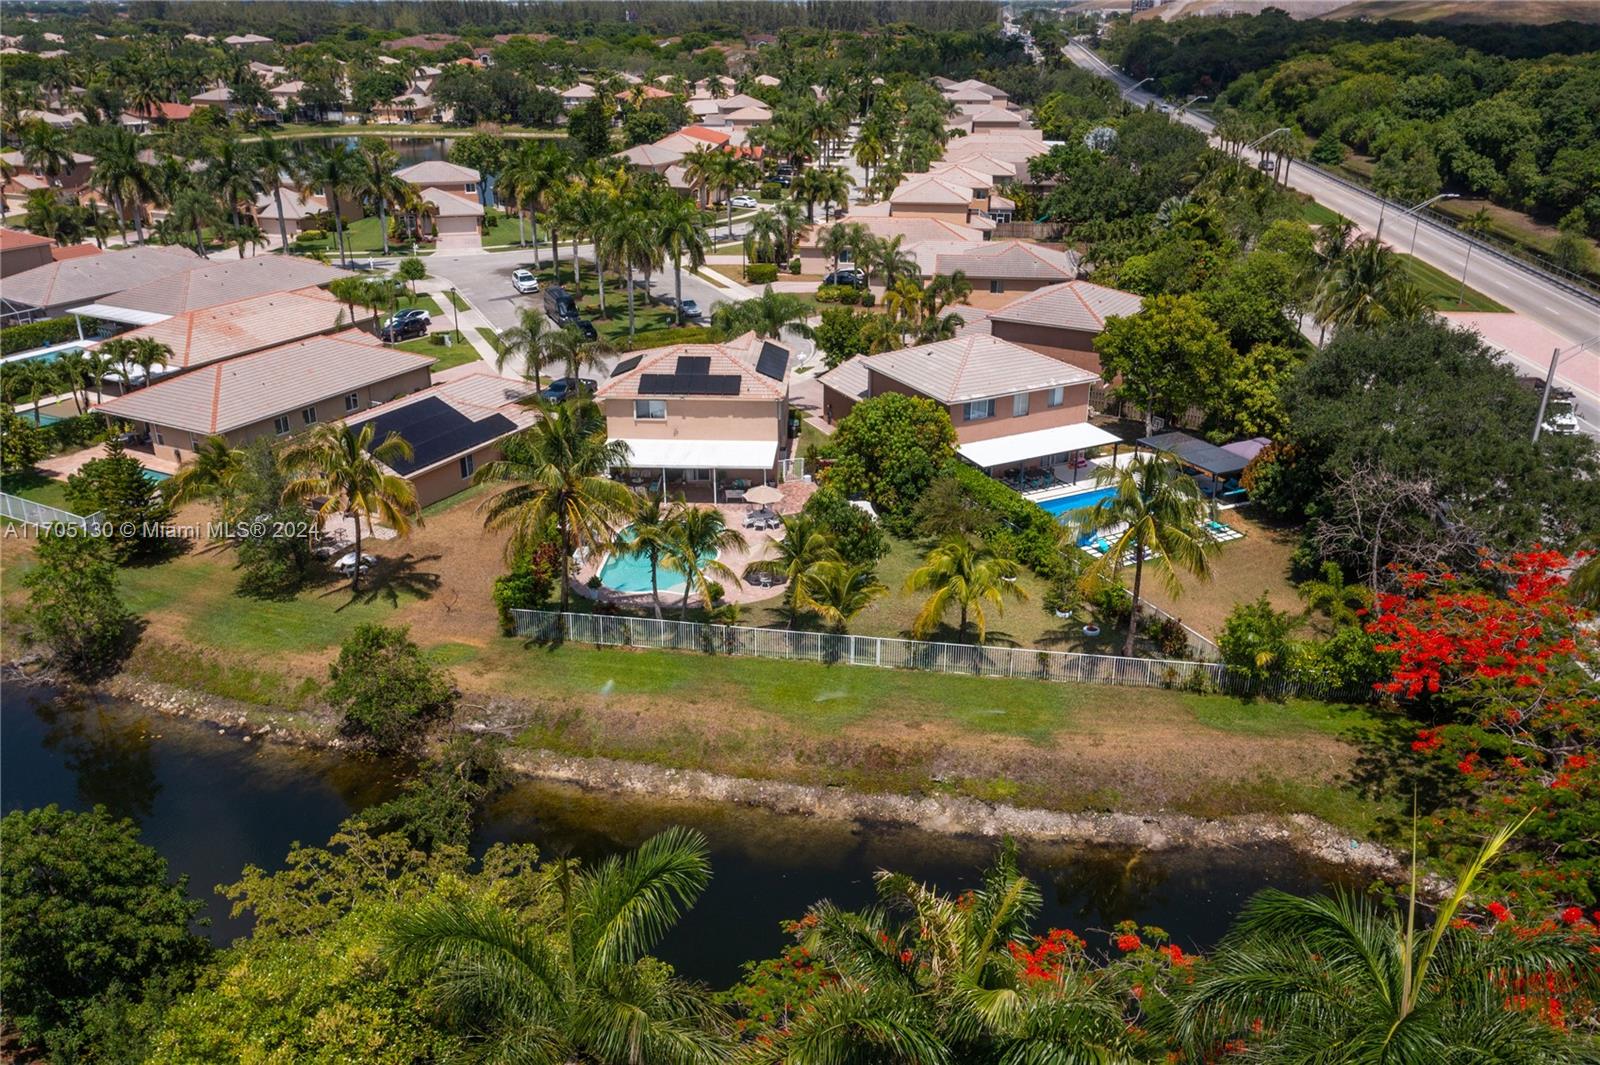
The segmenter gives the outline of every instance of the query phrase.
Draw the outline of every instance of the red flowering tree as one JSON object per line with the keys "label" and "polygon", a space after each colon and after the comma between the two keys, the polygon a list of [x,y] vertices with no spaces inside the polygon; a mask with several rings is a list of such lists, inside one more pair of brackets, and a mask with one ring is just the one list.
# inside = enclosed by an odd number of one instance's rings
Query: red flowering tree
{"label": "red flowering tree", "polygon": [[1399,656],[1392,677],[1377,687],[1430,724],[1416,731],[1410,750],[1458,773],[1467,801],[1446,803],[1430,820],[1429,840],[1456,859],[1511,813],[1537,811],[1515,841],[1514,859],[1494,873],[1491,891],[1515,907],[1553,911],[1557,905],[1594,903],[1600,895],[1600,803],[1600,645],[1593,615],[1569,601],[1562,572],[1569,562],[1561,553],[1537,548],[1502,561],[1484,559],[1479,582],[1448,573],[1403,575],[1403,593],[1379,595],[1369,627],[1379,649]]}

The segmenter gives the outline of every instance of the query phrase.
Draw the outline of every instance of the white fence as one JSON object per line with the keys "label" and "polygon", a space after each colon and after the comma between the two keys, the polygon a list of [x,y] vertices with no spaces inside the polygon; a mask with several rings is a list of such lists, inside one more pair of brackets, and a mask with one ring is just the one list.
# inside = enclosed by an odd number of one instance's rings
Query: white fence
{"label": "white fence", "polygon": [[603,647],[635,647],[973,675],[1168,688],[1200,687],[1243,690],[1221,663],[1211,662],[1129,658],[1036,649],[930,642],[868,636],[732,626],[647,618],[513,609],[519,636],[545,642],[569,641]]}
{"label": "white fence", "polygon": [[98,512],[86,517],[0,491],[0,517],[18,522],[39,526],[60,525],[74,525],[81,528],[98,529],[102,515]]}

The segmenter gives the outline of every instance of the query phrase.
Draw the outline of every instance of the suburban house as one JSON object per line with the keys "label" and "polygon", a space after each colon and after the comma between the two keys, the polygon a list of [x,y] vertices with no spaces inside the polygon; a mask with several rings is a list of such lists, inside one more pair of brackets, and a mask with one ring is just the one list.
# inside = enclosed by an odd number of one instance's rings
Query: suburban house
{"label": "suburban house", "polygon": [[668,168],[678,164],[684,159],[685,152],[665,147],[659,143],[637,145],[618,153],[618,157],[640,169],[664,174]]}
{"label": "suburban house", "polygon": [[105,416],[148,433],[155,454],[180,463],[191,457],[209,435],[219,435],[236,447],[263,436],[286,436],[316,423],[334,421],[429,386],[432,357],[388,348],[369,333],[354,329],[330,335],[320,335],[224,360],[168,378],[96,406]]}
{"label": "suburban house", "polygon": [[1136,314],[1142,306],[1142,297],[1079,279],[1039,288],[987,313],[990,335],[1065,361],[1097,375],[1101,369],[1099,357],[1093,346],[1094,339],[1103,331],[1109,318]]}
{"label": "suburban house", "polygon": [[436,121],[438,116],[437,105],[432,95],[414,86],[390,100],[375,105],[372,110],[374,122],[381,124],[399,124]]}
{"label": "suburban house", "polygon": [[1025,465],[1050,467],[1073,458],[1074,454],[1118,439],[1088,422],[1088,391],[1099,375],[1002,339],[979,333],[911,348],[852,358],[822,376],[825,419],[836,424],[861,400],[893,392],[928,398],[947,408],[957,433],[957,454],[985,471],[1005,471]]}
{"label": "suburban house", "polygon": [[0,158],[14,169],[13,176],[6,182],[4,191],[9,194],[22,195],[40,189],[53,188],[68,194],[82,191],[88,183],[94,162],[94,156],[76,152],[70,153],[71,163],[64,171],[51,178],[42,169],[29,165],[19,149],[0,153]]}
{"label": "suburban house", "polygon": [[888,198],[892,215],[940,218],[965,224],[976,214],[986,214],[989,208],[990,182],[982,175],[955,169],[949,169],[938,174],[930,173],[908,175]]}
{"label": "suburban house", "polygon": [[[320,193],[305,194],[286,186],[277,197],[268,192],[257,197],[254,206],[257,224],[269,238],[277,235],[279,227],[279,203],[281,199],[284,227],[292,240],[307,229],[317,229],[319,215],[329,210],[326,200]],[[348,222],[361,217],[359,202],[353,197],[340,197],[341,220]]]}
{"label": "suburban house", "polygon": [[[887,241],[899,238],[902,242],[902,248],[909,251],[916,245],[925,242],[960,243],[978,243],[987,239],[988,234],[977,228],[936,217],[860,214],[854,213],[835,217],[833,224],[858,224],[875,239]],[[832,259],[819,246],[831,225],[821,224],[810,228],[797,245],[796,254],[802,260],[802,273],[822,273],[833,267]],[[852,263],[852,252],[846,249],[839,257],[840,265]]]}
{"label": "suburban house", "polygon": [[1009,107],[1009,94],[994,86],[976,79],[968,79],[953,82],[942,78],[934,78],[935,83],[947,100],[959,105],[965,103],[976,103],[988,106]]}
{"label": "suburban house", "polygon": [[708,492],[714,501],[737,480],[762,482],[775,474],[789,442],[788,386],[789,349],[749,333],[720,344],[681,344],[639,352],[619,362],[595,395],[607,418],[608,435],[630,447],[629,471],[640,484],[656,479],[669,488],[676,483]]}
{"label": "suburban house", "polygon": [[598,94],[594,87],[586,83],[580,82],[559,92],[564,110],[572,110],[596,98]]}
{"label": "suburban house", "polygon": [[421,190],[432,188],[475,202],[481,202],[479,191],[481,176],[476,169],[441,160],[428,160],[402,168],[395,173],[396,177],[417,186]]}
{"label": "suburban house", "polygon": [[52,250],[54,243],[51,239],[23,231],[7,228],[0,228],[0,277],[8,277],[21,272],[48,265],[53,261]]}
{"label": "suburban house", "polygon": [[243,47],[253,45],[261,45],[274,43],[272,38],[253,33],[248,33],[241,35],[231,35],[223,38],[223,43],[232,47]]}
{"label": "suburban house", "polygon": [[[262,255],[240,260],[207,260],[191,255],[192,268],[106,294],[90,307],[76,308],[78,313],[103,320],[139,325],[150,323],[138,320],[137,315],[174,316],[255,296],[325,285],[352,273],[306,258],[287,255]],[[126,316],[117,316],[116,311],[132,312]]]}
{"label": "suburban house", "polygon": [[916,258],[924,277],[947,276],[961,270],[974,287],[969,299],[976,307],[996,308],[1007,300],[993,298],[1008,293],[1026,292],[1078,278],[1082,262],[1076,253],[1016,239],[1002,239],[979,243],[930,241],[916,245],[909,249]]}
{"label": "suburban house", "polygon": [[209,261],[198,256],[191,250],[177,246],[144,245],[133,248],[111,251],[93,257],[56,261],[8,276],[0,301],[0,322],[10,324],[57,316],[73,308],[93,303],[136,284],[163,279],[207,265]]}
{"label": "suburban house", "polygon": [[370,310],[358,307],[352,320],[349,308],[324,290],[314,287],[250,297],[176,315],[120,334],[124,340],[153,339],[166,345],[172,353],[163,371],[169,375],[299,340],[362,325],[373,317]]}
{"label": "suburban house", "polygon": [[352,426],[372,424],[374,445],[394,431],[412,446],[413,458],[390,463],[392,470],[413,484],[419,505],[426,506],[468,488],[477,469],[502,457],[499,444],[505,437],[533,423],[537,414],[521,402],[533,389],[524,383],[481,371],[429,387],[371,411],[352,415],[345,420]]}
{"label": "suburban house", "polygon": [[434,206],[433,227],[441,247],[456,246],[477,247],[480,224],[485,214],[479,191],[481,178],[478,170],[441,160],[429,160],[396,171],[397,177],[418,187],[423,198]]}

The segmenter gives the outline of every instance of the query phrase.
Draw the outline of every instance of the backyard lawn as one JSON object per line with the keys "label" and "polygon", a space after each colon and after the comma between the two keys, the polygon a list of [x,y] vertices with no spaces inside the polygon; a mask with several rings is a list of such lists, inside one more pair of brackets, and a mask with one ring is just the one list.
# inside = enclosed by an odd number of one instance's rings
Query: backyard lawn
{"label": "backyard lawn", "polygon": [[71,508],[66,499],[66,479],[53,478],[34,470],[30,470],[6,476],[0,484],[0,491],[41,504],[70,512]]}

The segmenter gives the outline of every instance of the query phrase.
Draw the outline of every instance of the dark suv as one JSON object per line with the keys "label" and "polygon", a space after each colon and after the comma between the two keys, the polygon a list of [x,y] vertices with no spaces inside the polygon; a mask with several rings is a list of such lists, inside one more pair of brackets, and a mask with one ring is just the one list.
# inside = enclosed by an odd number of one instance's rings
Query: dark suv
{"label": "dark suv", "polygon": [[822,285],[848,285],[860,288],[866,287],[867,283],[865,275],[858,270],[847,268],[842,268],[823,276]]}
{"label": "dark suv", "polygon": [[552,402],[561,402],[575,395],[593,395],[598,383],[593,379],[565,377],[554,380],[539,393],[542,399]]}
{"label": "dark suv", "polygon": [[558,285],[551,285],[544,290],[543,299],[544,308],[548,316],[557,323],[564,325],[578,320],[580,316],[578,307],[572,296]]}
{"label": "dark suv", "polygon": [[379,334],[381,340],[391,343],[412,339],[426,335],[429,331],[430,317],[426,311],[413,311],[409,310],[397,313],[384,324]]}

